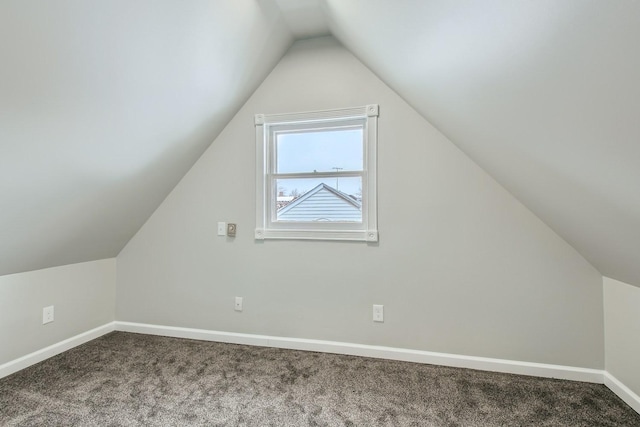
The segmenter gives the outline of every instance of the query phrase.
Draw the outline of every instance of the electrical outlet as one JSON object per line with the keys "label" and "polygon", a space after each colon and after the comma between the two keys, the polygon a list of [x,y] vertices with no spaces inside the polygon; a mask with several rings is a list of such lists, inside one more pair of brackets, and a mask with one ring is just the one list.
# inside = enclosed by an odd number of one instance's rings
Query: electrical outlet
{"label": "electrical outlet", "polygon": [[373,321],[376,322],[384,322],[384,306],[382,305],[373,305]]}
{"label": "electrical outlet", "polygon": [[43,318],[42,323],[45,324],[50,323],[54,321],[54,306],[43,307]]}
{"label": "electrical outlet", "polygon": [[218,222],[217,227],[217,235],[220,236],[226,236],[227,228],[227,226],[225,222]]}
{"label": "electrical outlet", "polygon": [[243,309],[243,297],[235,297],[235,305],[234,307],[235,311],[242,311]]}

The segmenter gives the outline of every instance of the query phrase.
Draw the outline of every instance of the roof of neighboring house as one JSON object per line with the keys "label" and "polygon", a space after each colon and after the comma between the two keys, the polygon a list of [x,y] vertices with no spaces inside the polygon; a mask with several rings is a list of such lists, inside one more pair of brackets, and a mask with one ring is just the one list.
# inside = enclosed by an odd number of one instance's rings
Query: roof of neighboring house
{"label": "roof of neighboring house", "polygon": [[360,202],[353,197],[334,188],[323,183],[321,183],[284,207],[278,210],[278,219],[283,220],[314,221],[361,221],[362,217],[362,206]]}

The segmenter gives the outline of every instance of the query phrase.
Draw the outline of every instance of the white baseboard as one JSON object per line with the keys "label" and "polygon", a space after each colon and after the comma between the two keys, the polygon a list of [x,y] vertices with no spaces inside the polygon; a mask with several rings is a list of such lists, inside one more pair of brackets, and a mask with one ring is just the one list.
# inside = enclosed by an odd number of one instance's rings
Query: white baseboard
{"label": "white baseboard", "polygon": [[640,397],[635,392],[630,389],[611,374],[605,370],[604,375],[604,384],[637,412],[640,413]]}
{"label": "white baseboard", "polygon": [[116,321],[116,330],[129,332],[239,344],[275,347],[279,348],[332,353],[422,363],[506,373],[572,380],[603,384],[603,370],[565,366],[461,355],[379,346],[308,339],[292,338],[214,331],[198,329],[154,325]]}
{"label": "white baseboard", "polygon": [[291,338],[217,331],[116,321],[98,327],[4,364],[0,366],[0,378],[4,377],[106,334],[115,330],[120,331],[228,343],[250,345],[368,357],[480,370],[604,384],[637,412],[640,413],[640,397],[611,374],[603,370],[500,359],[379,346],[309,339]]}
{"label": "white baseboard", "polygon": [[119,331],[153,335],[181,338],[209,341],[260,346],[269,346],[268,337],[260,335],[236,333],[225,332],[188,328],[137,323],[116,321],[115,324],[115,330]]}
{"label": "white baseboard", "polygon": [[45,360],[56,355],[106,334],[115,330],[115,322],[111,322],[106,324],[62,341],[31,353],[1,365],[0,366],[0,378],[3,378],[25,368]]}

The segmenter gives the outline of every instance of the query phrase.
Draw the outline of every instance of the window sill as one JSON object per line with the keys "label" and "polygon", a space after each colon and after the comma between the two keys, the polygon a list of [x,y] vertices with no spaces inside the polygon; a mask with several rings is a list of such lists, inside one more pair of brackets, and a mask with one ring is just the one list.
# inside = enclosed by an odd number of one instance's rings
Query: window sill
{"label": "window sill", "polygon": [[378,242],[378,234],[377,230],[285,230],[263,229],[255,229],[255,240],[280,239],[303,240],[322,240],[345,241],[355,241]]}

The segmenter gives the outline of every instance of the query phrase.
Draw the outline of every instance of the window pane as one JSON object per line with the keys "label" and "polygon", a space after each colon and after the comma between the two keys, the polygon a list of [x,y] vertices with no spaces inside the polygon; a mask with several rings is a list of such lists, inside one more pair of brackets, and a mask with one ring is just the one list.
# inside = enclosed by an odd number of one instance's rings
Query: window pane
{"label": "window pane", "polygon": [[276,133],[277,173],[320,172],[332,172],[338,170],[358,171],[363,169],[363,128],[353,128],[324,130],[301,132]]}
{"label": "window pane", "polygon": [[358,177],[339,177],[341,178],[307,179],[276,179],[277,193],[277,200],[276,221],[329,221],[352,222],[362,222],[362,179]]}

